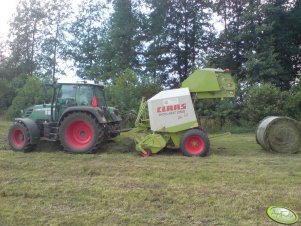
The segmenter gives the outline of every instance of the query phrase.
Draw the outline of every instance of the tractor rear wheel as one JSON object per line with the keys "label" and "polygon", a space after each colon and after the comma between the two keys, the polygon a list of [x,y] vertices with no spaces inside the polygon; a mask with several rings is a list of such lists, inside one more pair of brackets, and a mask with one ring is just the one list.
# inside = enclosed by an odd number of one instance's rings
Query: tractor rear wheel
{"label": "tractor rear wheel", "polygon": [[8,140],[9,144],[14,151],[27,152],[31,151],[37,146],[35,145],[30,143],[30,136],[28,128],[22,123],[21,122],[17,122],[9,129]]}
{"label": "tractor rear wheel", "polygon": [[187,156],[199,156],[203,157],[207,155],[209,151],[210,145],[209,139],[208,138],[206,134],[202,131],[198,129],[192,129],[187,131],[182,135],[180,143],[180,148],[183,154]]}
{"label": "tractor rear wheel", "polygon": [[86,113],[80,112],[76,112],[68,115],[64,118],[59,128],[59,135],[60,141],[65,150],[68,152],[79,154],[87,153],[91,153],[95,151],[102,138],[101,133],[101,127],[94,117]]}

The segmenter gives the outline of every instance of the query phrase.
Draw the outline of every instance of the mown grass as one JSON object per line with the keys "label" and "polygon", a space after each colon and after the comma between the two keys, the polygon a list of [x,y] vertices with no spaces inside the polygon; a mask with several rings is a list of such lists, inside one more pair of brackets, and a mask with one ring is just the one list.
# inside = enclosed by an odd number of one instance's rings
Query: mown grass
{"label": "mown grass", "polygon": [[[0,161],[0,225],[249,225],[277,225],[265,215],[266,208],[271,205],[280,205],[290,207],[301,215],[301,154],[289,155],[266,153],[257,145],[253,134],[237,134],[229,136],[212,137],[210,156],[203,158],[191,158],[182,156],[180,152],[168,150],[149,158],[141,158],[134,152],[130,152],[127,144],[120,145],[112,144],[105,145],[97,154],[85,155],[73,155],[62,152],[58,144],[41,143],[35,152],[25,154],[12,152],[1,140]],[[0,122],[0,137],[6,136],[8,123]]]}

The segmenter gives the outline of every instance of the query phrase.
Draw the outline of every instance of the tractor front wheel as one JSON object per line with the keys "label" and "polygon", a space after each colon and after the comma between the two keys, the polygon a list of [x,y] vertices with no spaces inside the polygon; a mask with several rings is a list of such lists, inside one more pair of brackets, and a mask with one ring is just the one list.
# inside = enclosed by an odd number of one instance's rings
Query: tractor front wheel
{"label": "tractor front wheel", "polygon": [[32,151],[35,147],[36,145],[30,143],[30,135],[28,129],[23,123],[19,122],[15,122],[9,130],[8,139],[9,144],[14,151],[27,152]]}
{"label": "tractor front wheel", "polygon": [[180,148],[183,154],[187,156],[199,156],[203,157],[207,155],[209,151],[210,145],[209,139],[208,138],[206,134],[202,131],[198,129],[192,129],[187,131],[182,135],[180,143]]}
{"label": "tractor front wheel", "polygon": [[101,129],[99,124],[94,117],[86,113],[80,112],[76,112],[68,115],[64,118],[60,126],[59,131],[59,135],[60,141],[65,150],[68,152],[79,154],[87,153],[91,153],[95,151],[99,142],[100,137],[100,129]]}

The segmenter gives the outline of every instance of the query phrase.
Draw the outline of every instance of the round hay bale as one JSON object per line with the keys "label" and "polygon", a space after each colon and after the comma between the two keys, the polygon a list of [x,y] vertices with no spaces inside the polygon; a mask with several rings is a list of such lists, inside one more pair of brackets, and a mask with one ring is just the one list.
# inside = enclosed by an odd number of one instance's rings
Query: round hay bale
{"label": "round hay bale", "polygon": [[283,153],[296,153],[301,151],[301,126],[300,122],[288,117],[280,117],[270,116],[263,119],[259,124],[257,128],[256,135],[256,140],[265,150],[274,152]]}

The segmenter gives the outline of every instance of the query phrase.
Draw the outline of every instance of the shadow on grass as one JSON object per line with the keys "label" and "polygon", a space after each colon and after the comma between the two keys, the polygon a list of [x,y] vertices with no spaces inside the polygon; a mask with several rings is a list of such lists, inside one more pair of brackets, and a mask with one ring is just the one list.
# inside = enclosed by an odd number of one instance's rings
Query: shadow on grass
{"label": "shadow on grass", "polygon": [[59,142],[59,141],[54,142],[46,141],[41,141],[37,146],[33,152],[40,152],[47,153],[52,152],[50,153],[57,152],[62,152],[64,151],[63,148]]}
{"label": "shadow on grass", "polygon": [[[210,150],[210,154],[220,155],[225,156],[229,155],[229,149],[228,151],[226,147],[218,147],[216,148],[211,148]],[[231,154],[234,155],[236,154]]]}
{"label": "shadow on grass", "polygon": [[[93,154],[102,154],[107,153],[105,154],[122,153],[127,153],[132,152],[131,148],[132,146],[131,141],[127,141],[118,143],[112,142],[114,141],[108,141],[110,142],[105,142],[99,146]],[[33,152],[41,152],[45,153],[64,152],[68,155],[68,152],[65,152],[64,148],[62,146],[59,141],[53,142],[45,141],[41,141],[37,146]]]}
{"label": "shadow on grass", "polygon": [[[135,146],[136,146],[134,141],[130,139],[126,139],[120,142],[114,142],[112,141],[104,143],[101,147],[97,152],[97,154],[108,153],[106,154],[123,153],[134,155],[135,155],[139,156],[139,152],[137,152]],[[178,149],[164,148],[164,149],[160,151],[156,154],[153,154],[154,156],[159,155],[165,156],[172,155],[177,156],[182,155],[181,151]]]}
{"label": "shadow on grass", "polygon": [[110,154],[115,153],[127,153],[131,152],[135,145],[134,142],[129,139],[125,139],[127,140],[119,141],[121,142],[108,141],[101,144],[96,153],[100,154],[102,153],[106,153]]}
{"label": "shadow on grass", "polygon": [[163,149],[157,153],[157,155],[170,156],[182,156],[182,151],[181,153],[180,149],[170,148],[165,148]]}

